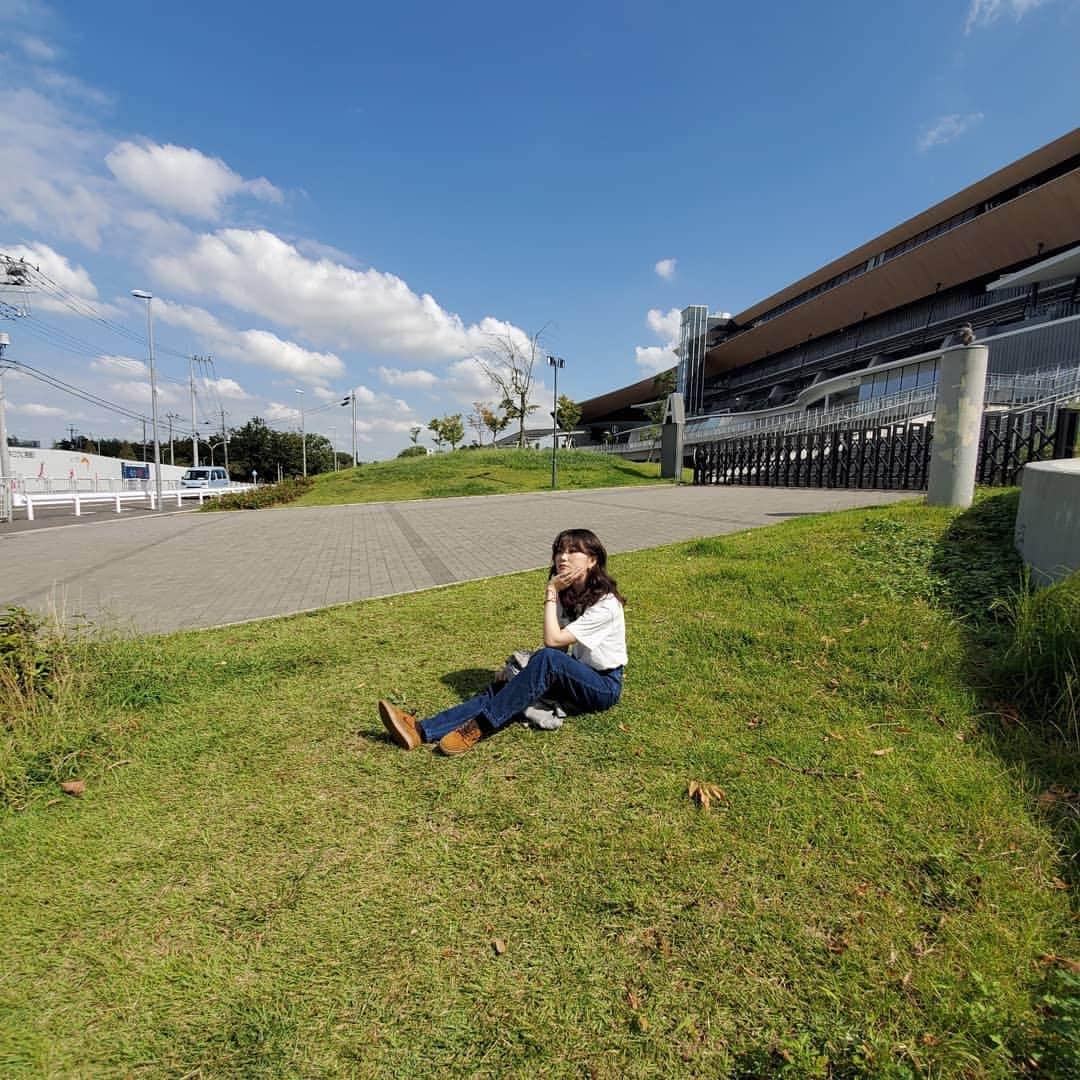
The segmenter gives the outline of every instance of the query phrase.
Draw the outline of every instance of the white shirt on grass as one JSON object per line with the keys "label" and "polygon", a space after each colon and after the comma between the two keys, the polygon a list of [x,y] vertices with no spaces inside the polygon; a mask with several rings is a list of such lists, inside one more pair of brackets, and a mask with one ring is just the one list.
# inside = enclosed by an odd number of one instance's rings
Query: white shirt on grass
{"label": "white shirt on grass", "polygon": [[577,641],[571,646],[571,655],[595,670],[604,671],[625,665],[628,660],[625,641],[625,624],[623,606],[615,596],[609,593],[590,607],[578,618],[572,621],[567,620],[560,604],[558,610],[560,626],[573,635]]}

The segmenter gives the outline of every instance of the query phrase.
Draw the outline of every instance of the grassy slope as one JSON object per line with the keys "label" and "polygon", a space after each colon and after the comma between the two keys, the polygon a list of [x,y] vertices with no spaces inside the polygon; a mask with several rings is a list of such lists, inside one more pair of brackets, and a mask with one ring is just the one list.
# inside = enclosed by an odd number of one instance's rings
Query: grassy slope
{"label": "grassy slope", "polygon": [[[930,601],[929,563],[940,559],[947,513],[910,505],[792,521],[771,529],[618,557],[612,566],[627,594],[631,660],[621,706],[546,734],[513,727],[460,760],[397,751],[381,734],[373,699],[387,694],[425,714],[461,698],[506,652],[536,640],[541,575],[529,574],[239,628],[127,643],[112,654],[113,675],[84,698],[100,738],[59,768],[91,778],[86,797],[49,803],[50,785],[4,823],[0,955],[0,1063],[5,1074],[290,1075],[730,1075],[839,1073],[1011,1075],[1003,1043],[1031,1014],[1040,956],[1076,949],[1054,832],[1033,801],[1049,774],[1076,788],[1067,766],[980,707],[971,688],[971,646],[951,617]],[[686,798],[690,779],[719,783],[728,803],[705,813]]]}
{"label": "grassy slope", "polygon": [[[314,489],[290,505],[314,505],[480,495],[550,490],[551,478],[551,451],[463,450],[457,452],[380,462],[317,477]],[[616,456],[573,450],[559,452],[559,488],[565,490],[659,482],[659,464],[628,462]]]}

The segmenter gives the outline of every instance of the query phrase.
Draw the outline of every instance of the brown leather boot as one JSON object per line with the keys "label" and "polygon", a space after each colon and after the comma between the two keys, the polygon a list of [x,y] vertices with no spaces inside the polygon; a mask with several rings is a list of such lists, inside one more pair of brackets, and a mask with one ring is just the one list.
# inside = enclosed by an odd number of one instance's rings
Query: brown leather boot
{"label": "brown leather boot", "polygon": [[398,709],[385,700],[380,700],[378,704],[379,713],[383,723],[393,740],[404,749],[409,750],[416,748],[422,741],[422,734],[418,723],[413,716]]}
{"label": "brown leather boot", "polygon": [[483,734],[477,721],[473,719],[468,721],[461,727],[447,734],[437,743],[442,754],[455,755],[464,753],[473,747],[482,738]]}

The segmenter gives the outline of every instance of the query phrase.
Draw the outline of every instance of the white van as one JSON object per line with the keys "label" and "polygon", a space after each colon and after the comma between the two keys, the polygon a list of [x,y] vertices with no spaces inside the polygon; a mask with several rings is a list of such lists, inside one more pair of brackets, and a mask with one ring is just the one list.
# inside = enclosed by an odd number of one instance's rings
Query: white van
{"label": "white van", "polygon": [[227,472],[223,467],[208,466],[210,467],[194,467],[186,470],[180,480],[180,487],[185,488],[215,488],[228,487],[230,482]]}

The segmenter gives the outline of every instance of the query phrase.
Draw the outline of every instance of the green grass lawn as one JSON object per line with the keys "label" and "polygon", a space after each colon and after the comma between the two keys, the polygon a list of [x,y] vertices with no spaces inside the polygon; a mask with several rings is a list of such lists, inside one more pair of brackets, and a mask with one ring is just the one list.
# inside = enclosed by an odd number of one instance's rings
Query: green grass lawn
{"label": "green grass lawn", "polygon": [[[487,449],[452,452],[366,464],[359,467],[318,476],[314,488],[289,505],[316,505],[529,492],[551,490],[551,453],[537,450],[497,450]],[[628,462],[617,456],[578,450],[558,451],[558,487],[565,490],[660,482],[658,463]]]}
{"label": "green grass lawn", "polygon": [[[1051,784],[1078,791],[1077,759],[981,690],[1000,633],[987,603],[1019,580],[1008,539],[1016,495],[1000,495],[962,517],[912,504],[799,519],[761,530],[615,557],[611,567],[627,597],[630,659],[621,705],[548,734],[513,726],[457,760],[397,749],[384,735],[374,709],[380,695],[427,715],[477,689],[508,652],[538,641],[542,574],[531,573],[229,629],[101,644],[90,651],[94,671],[7,739],[0,763],[7,799],[0,864],[0,1071],[5,1076],[858,1076],[1013,1076],[1029,1047],[1046,979],[1077,953],[1065,799],[1038,800]],[[708,811],[687,797],[693,780],[723,789]],[[86,779],[83,797],[60,796],[58,780]]]}

